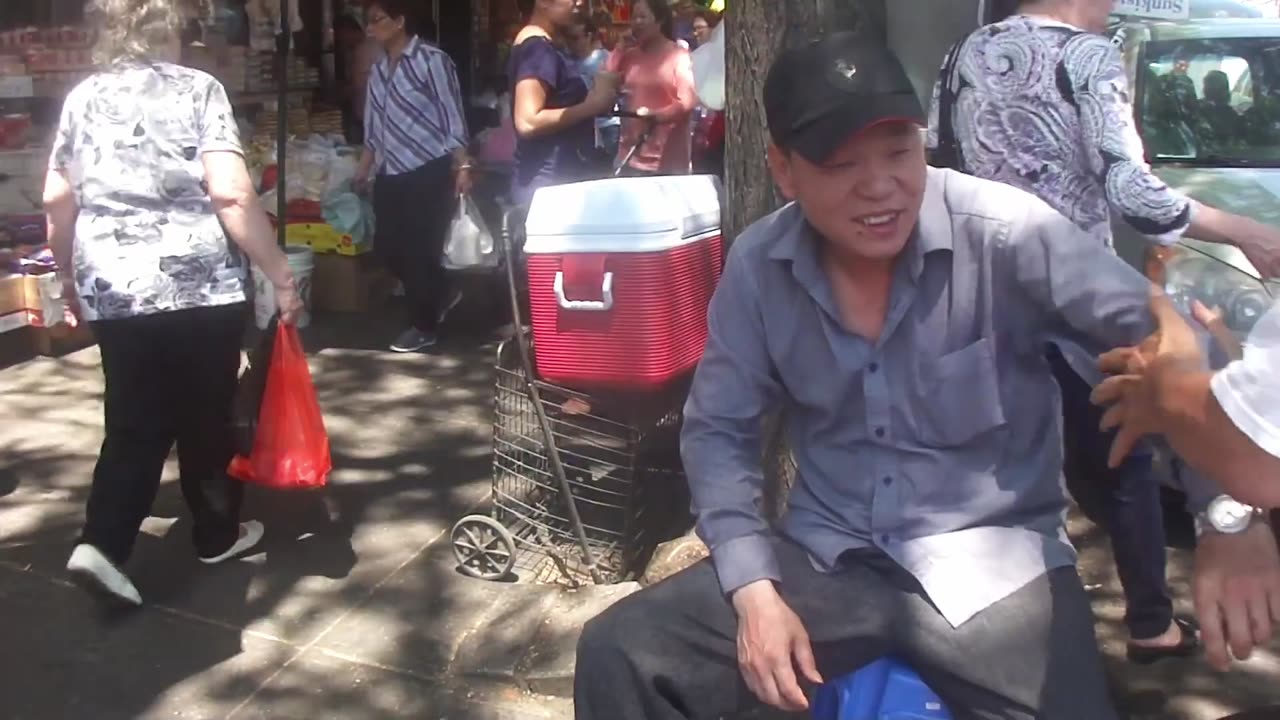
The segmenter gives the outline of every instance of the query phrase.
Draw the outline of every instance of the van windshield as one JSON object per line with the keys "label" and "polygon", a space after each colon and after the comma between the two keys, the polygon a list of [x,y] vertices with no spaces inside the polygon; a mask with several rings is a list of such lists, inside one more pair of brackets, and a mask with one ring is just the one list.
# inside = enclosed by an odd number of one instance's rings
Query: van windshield
{"label": "van windshield", "polygon": [[1137,118],[1148,156],[1153,162],[1212,165],[1280,166],[1280,39],[1269,37],[1147,42],[1137,81]]}

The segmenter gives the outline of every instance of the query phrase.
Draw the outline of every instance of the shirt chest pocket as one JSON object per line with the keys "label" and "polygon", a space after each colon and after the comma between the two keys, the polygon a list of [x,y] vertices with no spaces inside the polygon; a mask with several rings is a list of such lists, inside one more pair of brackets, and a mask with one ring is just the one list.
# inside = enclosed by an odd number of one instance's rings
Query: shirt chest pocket
{"label": "shirt chest pocket", "polygon": [[1001,398],[993,344],[989,338],[983,338],[972,344],[940,357],[918,359],[914,368],[911,416],[917,436],[924,445],[939,447],[953,447],[963,445],[980,436],[1004,426],[1006,421]]}

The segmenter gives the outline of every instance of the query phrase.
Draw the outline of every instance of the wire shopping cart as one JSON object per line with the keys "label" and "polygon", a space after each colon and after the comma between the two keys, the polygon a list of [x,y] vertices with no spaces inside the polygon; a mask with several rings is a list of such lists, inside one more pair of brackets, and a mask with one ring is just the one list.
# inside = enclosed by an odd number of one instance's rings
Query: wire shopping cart
{"label": "wire shopping cart", "polygon": [[521,253],[517,251],[527,208],[507,208],[500,235],[515,334],[497,350],[494,396],[492,507],[489,515],[471,515],[458,520],[452,531],[452,547],[461,572],[487,581],[515,578],[540,582],[564,582],[571,586],[620,582],[640,575],[657,544],[680,534],[690,525],[688,488],[679,461],[680,410],[689,385],[681,382],[663,392],[644,395],[585,393],[538,380],[534,372],[532,338],[524,323]]}

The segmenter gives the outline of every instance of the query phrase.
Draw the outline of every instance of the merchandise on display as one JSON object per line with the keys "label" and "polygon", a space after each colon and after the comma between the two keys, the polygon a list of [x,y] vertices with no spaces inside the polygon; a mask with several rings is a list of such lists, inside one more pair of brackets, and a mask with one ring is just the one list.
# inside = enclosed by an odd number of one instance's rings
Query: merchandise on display
{"label": "merchandise on display", "polygon": [[[369,201],[357,192],[353,184],[362,148],[346,145],[339,132],[292,138],[286,148],[286,177],[284,188],[287,209],[286,226],[286,242],[291,245],[305,245],[317,253],[332,253],[355,256],[370,251],[373,234],[373,213]],[[274,180],[275,148],[259,128],[247,154],[255,177],[263,177],[264,191],[260,202],[274,216],[280,187]],[[334,120],[320,115],[313,121],[322,127]]]}
{"label": "merchandise on display", "polygon": [[0,32],[0,77],[8,78],[23,77],[30,78],[30,90],[28,94],[49,97],[61,96],[90,74],[93,68],[92,47],[95,37],[94,32],[82,27],[64,26],[51,28],[23,28]]}

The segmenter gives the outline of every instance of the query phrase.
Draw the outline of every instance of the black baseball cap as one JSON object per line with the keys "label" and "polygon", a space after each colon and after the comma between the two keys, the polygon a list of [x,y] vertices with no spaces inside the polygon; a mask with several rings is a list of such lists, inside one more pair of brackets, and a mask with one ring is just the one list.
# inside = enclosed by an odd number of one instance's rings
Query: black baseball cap
{"label": "black baseball cap", "polygon": [[781,148],[795,151],[813,163],[823,163],[851,137],[881,123],[899,121],[922,125],[926,123],[925,112],[911,82],[897,57],[881,43],[852,32],[838,32],[815,40],[802,47],[785,50],[772,65],[765,82],[764,101],[768,128],[774,143]]}

